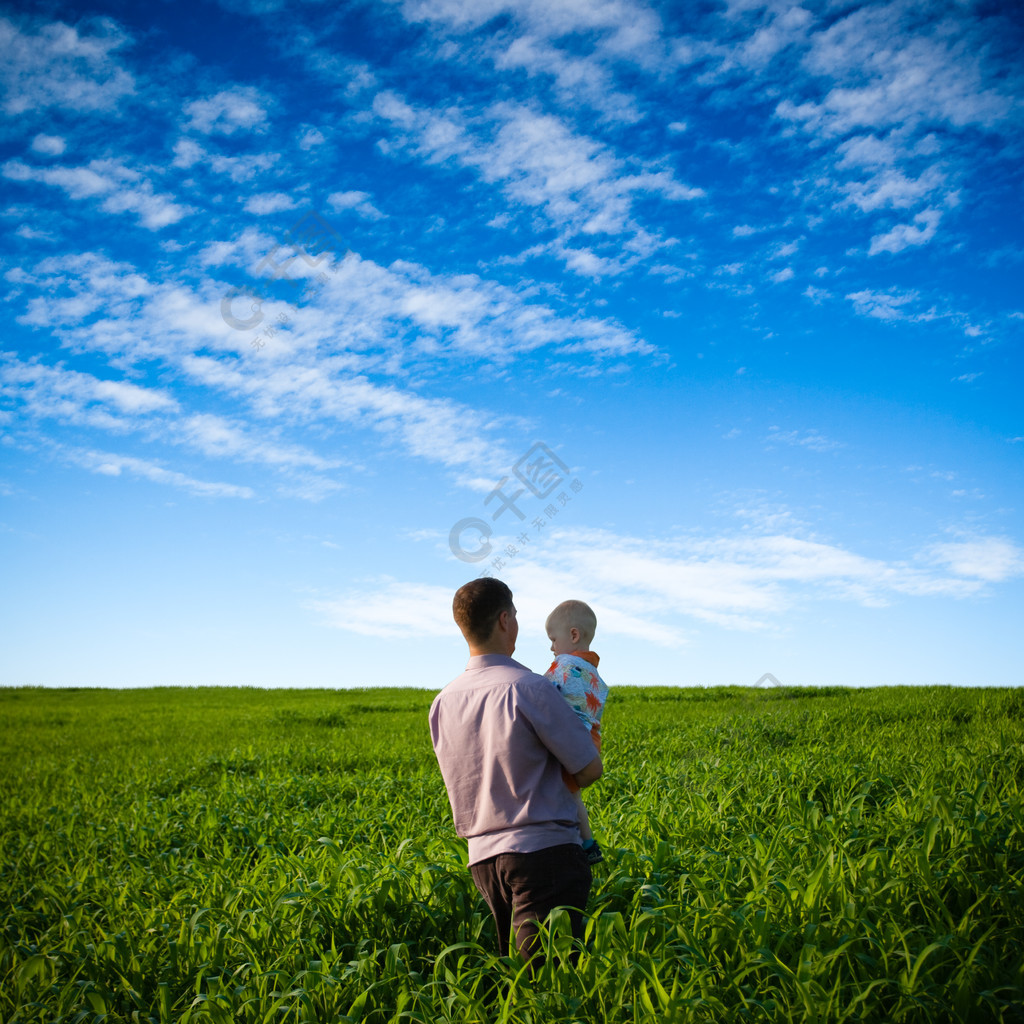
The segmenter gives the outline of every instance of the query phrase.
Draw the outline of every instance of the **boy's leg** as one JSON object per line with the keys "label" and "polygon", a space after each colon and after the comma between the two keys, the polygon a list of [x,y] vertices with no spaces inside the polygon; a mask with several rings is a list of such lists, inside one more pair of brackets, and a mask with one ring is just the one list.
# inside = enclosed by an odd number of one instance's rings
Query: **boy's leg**
{"label": "boy's leg", "polygon": [[585,805],[582,800],[581,795],[577,791],[575,795],[578,811],[578,820],[582,843],[583,852],[589,864],[593,865],[603,860],[603,852],[593,836],[589,821],[589,815]]}
{"label": "boy's leg", "polygon": [[588,813],[580,792],[576,792],[574,796],[577,807],[579,828],[581,837],[584,843],[593,839],[593,834],[590,826]]}

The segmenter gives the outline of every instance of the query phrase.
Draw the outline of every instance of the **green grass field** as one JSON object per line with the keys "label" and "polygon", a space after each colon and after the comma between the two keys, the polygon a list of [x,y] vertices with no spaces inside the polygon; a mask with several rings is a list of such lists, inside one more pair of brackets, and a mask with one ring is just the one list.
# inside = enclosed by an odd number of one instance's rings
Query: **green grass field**
{"label": "green grass field", "polygon": [[[617,687],[605,714],[605,776],[588,794],[588,806],[608,860],[596,868],[587,948],[576,970],[549,966],[532,981],[515,959],[497,959],[491,919],[471,884],[429,741],[425,715],[433,694],[412,690],[270,691],[250,689],[0,690],[0,1021],[13,1022],[432,1022],[1011,1021],[1024,1021],[1024,691],[938,688],[682,690]],[[556,920],[548,940],[563,951],[568,939]]]}

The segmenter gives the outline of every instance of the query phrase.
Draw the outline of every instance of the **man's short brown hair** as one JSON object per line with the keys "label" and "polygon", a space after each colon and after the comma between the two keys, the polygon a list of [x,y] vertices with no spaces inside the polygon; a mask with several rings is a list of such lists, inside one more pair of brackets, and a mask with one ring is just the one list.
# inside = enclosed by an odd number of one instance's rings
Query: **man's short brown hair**
{"label": "man's short brown hair", "polygon": [[511,611],[513,607],[513,594],[505,583],[492,577],[482,577],[461,586],[453,598],[453,616],[468,643],[485,644],[490,638],[502,611]]}

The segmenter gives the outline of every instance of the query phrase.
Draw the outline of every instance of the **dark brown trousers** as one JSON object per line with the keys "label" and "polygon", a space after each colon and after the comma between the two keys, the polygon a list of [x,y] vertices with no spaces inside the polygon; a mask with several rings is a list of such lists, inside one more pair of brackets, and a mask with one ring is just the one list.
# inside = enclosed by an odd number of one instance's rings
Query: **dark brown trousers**
{"label": "dark brown trousers", "polygon": [[516,946],[525,959],[534,958],[534,967],[539,966],[538,922],[543,922],[554,907],[568,907],[573,937],[583,939],[583,914],[592,884],[592,872],[578,844],[565,844],[529,853],[505,853],[471,865],[470,869],[475,884],[490,908],[496,924],[501,955],[509,955],[511,930]]}

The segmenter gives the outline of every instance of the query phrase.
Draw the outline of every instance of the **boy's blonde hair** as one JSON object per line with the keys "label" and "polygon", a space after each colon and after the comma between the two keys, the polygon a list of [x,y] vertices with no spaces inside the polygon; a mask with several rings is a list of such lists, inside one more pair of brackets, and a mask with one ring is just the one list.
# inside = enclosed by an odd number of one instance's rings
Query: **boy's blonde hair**
{"label": "boy's blonde hair", "polygon": [[597,624],[596,615],[590,607],[582,601],[571,599],[561,603],[551,612],[546,621],[546,629],[555,624],[569,628],[575,627],[579,630],[581,641],[588,644],[593,640]]}

